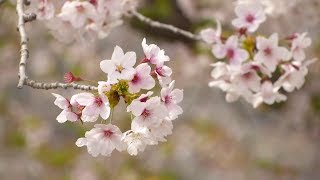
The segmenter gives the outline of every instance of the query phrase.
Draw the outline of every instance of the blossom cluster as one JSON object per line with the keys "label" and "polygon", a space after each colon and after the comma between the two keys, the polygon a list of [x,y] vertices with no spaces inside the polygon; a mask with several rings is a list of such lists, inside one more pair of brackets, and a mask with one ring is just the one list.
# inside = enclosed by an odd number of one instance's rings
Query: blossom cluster
{"label": "blossom cluster", "polygon": [[[96,124],[93,129],[85,133],[85,137],[80,138],[75,142],[78,147],[86,146],[89,153],[95,157],[99,155],[110,156],[114,149],[121,151],[126,149],[130,155],[136,155],[140,152],[144,151],[147,145],[155,145],[166,140],[165,138],[172,133],[173,126],[172,121],[178,118],[183,111],[179,104],[183,98],[183,90],[174,88],[175,81],[171,79],[172,69],[164,64],[170,60],[163,50],[154,44],[147,45],[145,38],[142,43],[142,47],[144,52],[144,59],[136,66],[136,52],[125,52],[118,46],[116,46],[112,55],[111,59],[101,61],[100,66],[101,70],[107,74],[107,81],[98,81],[98,92],[86,92],[73,95],[70,100],[58,94],[53,94],[56,98],[54,104],[58,106],[63,111],[57,116],[57,120],[60,124],[67,121],[78,122],[96,122],[100,116],[104,120],[110,119],[110,123],[104,124]],[[123,133],[116,125],[112,124],[112,115],[110,115],[121,99],[123,99],[127,106],[127,112],[131,114],[131,129]],[[64,78],[67,83],[71,83],[75,81],[81,81],[82,79],[73,75],[72,73],[67,73]],[[155,92],[157,82],[161,88],[159,96],[154,96]]]}
{"label": "blossom cluster", "polygon": [[209,87],[217,87],[226,93],[226,101],[231,102],[237,101],[241,96],[255,108],[264,103],[271,105],[276,102],[285,101],[287,98],[284,92],[291,92],[302,87],[305,81],[305,77],[308,73],[308,66],[316,60],[306,60],[305,49],[311,45],[311,39],[307,37],[307,33],[296,33],[280,40],[278,33],[274,33],[268,37],[253,34],[266,19],[266,15],[264,7],[259,1],[242,1],[235,7],[236,19],[232,20],[232,25],[237,29],[237,33],[228,37],[222,37],[221,23],[217,20],[217,29],[208,28],[201,31],[200,35],[204,41],[212,46],[212,53],[218,59],[224,60],[212,64],[213,68],[211,75],[214,80],[209,83]]}
{"label": "blossom cluster", "polygon": [[131,9],[135,7],[135,4],[133,0],[65,0],[61,1],[45,0],[31,0],[31,8],[37,15],[37,19],[45,21],[47,25],[57,39],[64,42],[70,42],[78,38],[86,38],[91,39],[96,37],[101,38],[105,38],[109,33],[111,29],[122,24],[121,17]]}

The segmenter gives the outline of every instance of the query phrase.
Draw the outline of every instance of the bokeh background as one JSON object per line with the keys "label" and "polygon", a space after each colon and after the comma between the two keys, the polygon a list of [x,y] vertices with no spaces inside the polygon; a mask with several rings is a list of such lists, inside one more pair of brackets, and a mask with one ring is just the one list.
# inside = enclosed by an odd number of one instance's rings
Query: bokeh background
{"label": "bokeh background", "polygon": [[[151,28],[133,19],[125,18],[124,24],[113,31],[108,38],[91,42],[80,41],[72,44],[63,44],[54,39],[42,23],[37,21],[27,25],[27,29],[30,39],[30,60],[28,64],[28,75],[34,79],[44,81],[62,81],[63,74],[69,71],[91,80],[103,80],[107,77],[99,68],[99,62],[110,57],[115,45],[119,45],[126,51],[132,50],[137,52],[138,58],[143,56],[141,45],[142,38],[146,37],[148,43],[155,43],[165,50],[172,60],[169,64],[173,67],[177,86],[184,89],[185,97],[182,105],[185,113],[174,122],[174,130],[167,142],[156,146],[151,146],[134,158],[126,153],[114,152],[111,157],[92,158],[84,148],[75,147],[75,140],[92,128],[93,124],[67,123],[59,124],[55,119],[60,110],[53,104],[54,98],[50,93],[55,92],[68,97],[79,91],[69,90],[34,90],[26,86],[21,90],[16,88],[19,56],[19,38],[16,29],[17,18],[13,4],[8,0],[0,4],[0,179],[33,179],[51,179],[82,180],[111,179],[138,180],[142,179],[155,180],[197,179],[210,180],[316,180],[320,179],[320,77],[320,68],[318,62],[312,66],[305,85],[301,90],[288,94],[288,102],[269,106],[264,106],[254,109],[244,101],[228,104],[224,99],[224,93],[217,89],[211,89],[206,85],[210,80],[210,63],[215,61],[206,45],[194,42],[166,31]],[[218,17],[222,22],[224,31],[233,31],[229,21],[234,17],[232,0],[140,0],[139,11],[151,18],[175,25],[181,28],[195,32],[204,27],[215,25],[214,17]],[[261,33],[271,34],[276,31],[283,37],[292,33],[308,31],[313,40],[313,45],[308,52],[308,58],[320,57],[320,0],[269,0],[269,18],[260,29]],[[116,108],[114,123],[122,127],[128,126],[129,118],[122,105]]]}

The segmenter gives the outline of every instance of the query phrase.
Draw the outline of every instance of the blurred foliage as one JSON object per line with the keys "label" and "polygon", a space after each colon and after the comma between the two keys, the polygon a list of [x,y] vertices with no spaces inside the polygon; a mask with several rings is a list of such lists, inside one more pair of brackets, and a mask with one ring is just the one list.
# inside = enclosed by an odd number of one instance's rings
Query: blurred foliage
{"label": "blurred foliage", "polygon": [[36,158],[45,164],[46,164],[52,167],[59,168],[63,168],[67,166],[71,165],[75,158],[77,154],[77,153],[74,152],[74,148],[68,148],[72,146],[70,145],[64,145],[63,148],[54,149],[54,148],[49,145],[43,145],[43,146],[36,150],[34,153],[35,158]]}
{"label": "blurred foliage", "polygon": [[13,130],[15,131],[11,131],[5,135],[7,136],[6,139],[6,143],[9,147],[13,148],[22,149],[24,148],[26,144],[26,140],[23,133],[22,132],[18,130]]}

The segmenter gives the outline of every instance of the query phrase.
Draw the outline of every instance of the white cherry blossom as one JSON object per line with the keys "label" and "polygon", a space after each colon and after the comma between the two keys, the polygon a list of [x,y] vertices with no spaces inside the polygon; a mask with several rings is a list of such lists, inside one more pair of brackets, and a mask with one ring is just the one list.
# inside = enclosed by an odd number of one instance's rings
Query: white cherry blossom
{"label": "white cherry blossom", "polygon": [[132,120],[132,124],[134,124],[138,126],[147,127],[156,126],[160,124],[161,122],[168,114],[166,107],[162,105],[159,97],[152,97],[149,99],[144,103],[140,103],[140,107],[134,106],[132,106],[131,110],[132,114],[136,117]]}
{"label": "white cherry blossom", "polygon": [[92,130],[86,132],[84,138],[80,138],[76,141],[76,145],[79,147],[87,146],[88,153],[95,157],[96,157],[100,154],[104,156],[110,156],[113,150],[116,149],[119,151],[122,151],[126,149],[126,145],[122,140],[123,135],[119,128],[117,126],[110,124],[106,125],[102,124],[96,124]]}
{"label": "white cherry blossom", "polygon": [[155,81],[151,75],[150,76],[151,71],[151,67],[146,63],[142,63],[135,68],[135,72],[132,78],[129,82],[129,92],[132,93],[137,93],[142,89],[150,90],[151,89],[155,86]]}
{"label": "white cherry blossom", "polygon": [[274,72],[275,71],[278,64],[281,60],[288,61],[291,57],[291,53],[284,47],[279,47],[278,42],[278,34],[274,32],[268,39],[260,36],[257,39],[257,45],[258,53],[255,55],[254,60],[262,63],[266,68],[272,72]]}
{"label": "white cherry blossom", "polygon": [[112,55],[111,60],[104,60],[100,62],[100,67],[102,71],[108,74],[108,80],[112,82],[116,81],[117,80],[131,80],[136,70],[132,67],[135,65],[136,61],[136,56],[135,52],[128,52],[124,54],[123,50],[118,46],[116,46]]}
{"label": "white cherry blossom", "polygon": [[62,96],[58,94],[52,93],[53,96],[57,98],[56,99],[54,102],[55,105],[59,107],[59,108],[63,110],[56,118],[59,123],[63,123],[67,121],[68,120],[73,122],[78,120],[79,119],[77,114],[73,112],[72,111],[72,106],[69,101]]}
{"label": "white cherry blossom", "polygon": [[55,8],[53,3],[52,0],[31,0],[31,9],[35,9],[35,13],[37,14],[37,19],[40,20],[47,20],[53,18],[55,14]]}
{"label": "white cherry blossom", "polygon": [[146,43],[146,39],[144,38],[142,42],[142,45],[145,57],[145,62],[150,62],[151,64],[160,65],[160,66],[164,64],[164,62],[166,62],[170,60],[170,59],[166,54],[165,56],[165,51],[160,49],[157,45],[153,44],[147,45]]}
{"label": "white cherry blossom", "polygon": [[175,81],[172,81],[169,85],[168,87],[165,87],[161,89],[161,99],[167,109],[167,110],[169,114],[169,120],[173,120],[177,118],[178,116],[179,115],[183,113],[183,111],[181,107],[177,104],[180,103],[183,99],[183,90],[178,89],[174,89],[173,90]]}
{"label": "white cherry blossom", "polygon": [[148,128],[139,126],[131,126],[131,130],[125,133],[125,135],[122,140],[127,144],[127,150],[130,155],[132,155],[136,156],[138,153],[139,152],[143,152],[145,149],[147,145],[152,145],[156,144],[156,143],[150,132]]}
{"label": "white cherry blossom", "polygon": [[81,93],[76,95],[75,95],[71,98],[71,102],[76,102],[80,105],[86,107],[82,110],[82,114],[81,119],[85,122],[94,122],[98,119],[99,115],[104,119],[106,119],[109,117],[110,113],[109,101],[105,95],[101,94],[98,96],[94,96],[93,94],[89,93]]}
{"label": "white cherry blossom", "polygon": [[261,3],[257,2],[251,2],[249,3],[241,3],[236,6],[235,11],[237,18],[232,21],[232,23],[235,27],[239,29],[244,28],[248,30],[250,32],[254,32],[258,29],[259,25],[265,21],[266,19],[265,11],[263,6]]}
{"label": "white cherry blossom", "polygon": [[239,66],[242,62],[246,61],[249,57],[249,55],[247,51],[243,49],[239,48],[239,44],[238,40],[239,40],[237,36],[233,35],[228,38],[225,44],[215,44],[213,47],[212,52],[215,56],[215,57],[219,59],[226,58],[228,59],[230,64],[234,66]]}
{"label": "white cherry blossom", "polygon": [[216,20],[217,25],[217,29],[208,28],[204,29],[201,31],[200,32],[200,36],[202,39],[204,41],[209,44],[220,43],[221,43],[221,37],[222,31],[221,24],[219,20]]}
{"label": "white cherry blossom", "polygon": [[305,49],[309,47],[311,45],[312,41],[309,37],[306,37],[307,35],[306,31],[305,33],[299,34],[294,34],[294,38],[292,42],[291,53],[292,51],[293,59],[297,61],[301,61],[305,60],[306,56],[304,50]]}
{"label": "white cherry blossom", "polygon": [[63,21],[67,21],[71,23],[74,28],[77,28],[84,27],[85,24],[89,21],[97,21],[99,16],[97,14],[95,7],[90,3],[86,1],[81,1],[75,0],[77,1],[67,1],[64,3],[62,8],[60,14],[58,14],[58,17],[62,19]]}
{"label": "white cherry blossom", "polygon": [[173,126],[173,124],[171,120],[163,120],[159,125],[155,127],[151,127],[150,130],[152,136],[155,142],[164,142],[166,141],[165,137],[171,134],[172,134]]}
{"label": "white cherry blossom", "polygon": [[252,103],[255,109],[257,107],[264,102],[265,103],[270,105],[276,102],[279,102],[284,101],[288,98],[286,96],[280,93],[279,92],[280,87],[278,86],[274,86],[271,81],[264,81],[261,87],[261,91],[258,93],[254,95]]}

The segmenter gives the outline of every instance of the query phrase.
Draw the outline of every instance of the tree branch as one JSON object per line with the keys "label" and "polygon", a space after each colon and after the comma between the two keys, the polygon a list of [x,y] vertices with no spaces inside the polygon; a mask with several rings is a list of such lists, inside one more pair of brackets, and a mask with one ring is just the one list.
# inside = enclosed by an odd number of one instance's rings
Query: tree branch
{"label": "tree branch", "polygon": [[18,86],[17,87],[21,89],[25,85],[32,87],[30,88],[39,89],[46,89],[44,90],[61,88],[65,89],[70,88],[82,90],[86,91],[97,90],[97,87],[88,85],[82,85],[74,83],[58,83],[60,82],[51,83],[37,82],[34,80],[28,79],[27,75],[26,74],[26,69],[27,61],[29,57],[28,42],[28,38],[25,29],[25,23],[30,22],[36,19],[36,14],[33,13],[27,14],[24,13],[24,5],[27,5],[31,3],[27,0],[17,0],[17,4],[16,9],[18,16],[18,26],[17,28],[19,32],[20,36],[20,42],[21,48],[20,53],[21,53],[20,57],[19,70],[18,74],[19,78]]}
{"label": "tree branch", "polygon": [[201,41],[201,40],[200,36],[192,33],[188,31],[181,29],[178,28],[172,25],[166,24],[156,21],[153,20],[147,17],[146,17],[140,13],[135,10],[131,10],[130,13],[130,14],[136,18],[140,21],[146,24],[147,24],[152,27],[168,30],[176,34],[178,34],[190,39],[197,41]]}
{"label": "tree branch", "polygon": [[31,88],[38,89],[45,89],[45,90],[61,88],[64,89],[70,88],[87,91],[96,90],[97,90],[97,87],[88,85],[84,85],[73,83],[59,83],[61,82],[49,83],[37,82],[33,80],[29,79],[26,79],[24,85],[30,86]]}

